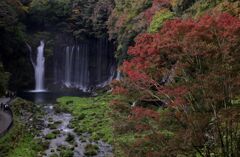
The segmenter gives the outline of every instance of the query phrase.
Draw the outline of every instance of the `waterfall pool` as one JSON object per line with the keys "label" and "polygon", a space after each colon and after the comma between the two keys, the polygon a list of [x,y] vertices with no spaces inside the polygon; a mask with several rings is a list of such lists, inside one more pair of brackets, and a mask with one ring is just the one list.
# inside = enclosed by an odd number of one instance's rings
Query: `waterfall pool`
{"label": "waterfall pool", "polygon": [[30,90],[28,91],[21,91],[17,92],[17,95],[22,98],[33,102],[42,104],[45,103],[55,103],[56,99],[60,97],[67,96],[87,97],[88,97],[92,94],[79,91],[52,91],[44,90],[40,92],[34,90]]}

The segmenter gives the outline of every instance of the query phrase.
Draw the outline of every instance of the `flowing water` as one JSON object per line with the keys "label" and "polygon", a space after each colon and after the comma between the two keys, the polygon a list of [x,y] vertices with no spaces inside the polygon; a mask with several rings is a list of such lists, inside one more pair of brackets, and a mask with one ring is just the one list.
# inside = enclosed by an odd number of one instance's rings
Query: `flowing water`
{"label": "flowing water", "polygon": [[55,84],[59,86],[63,86],[69,88],[75,88],[80,89],[85,92],[97,87],[103,87],[110,83],[115,76],[116,68],[116,64],[114,56],[114,51],[113,47],[110,42],[106,39],[95,39],[93,40],[89,40],[78,42],[61,41],[61,45],[59,42],[57,45],[54,52],[54,76]]}
{"label": "flowing water", "polygon": [[[97,154],[92,157],[109,157],[113,156],[112,146],[100,140],[98,141],[91,141],[90,136],[87,132],[85,133],[77,134],[71,126],[70,124],[73,117],[70,113],[61,112],[57,112],[57,111],[54,105],[56,102],[56,98],[68,95],[86,97],[90,96],[86,93],[80,92],[64,92],[56,93],[48,91],[49,92],[24,92],[18,93],[18,97],[19,96],[25,99],[30,100],[38,104],[39,108],[43,108],[44,114],[39,120],[41,121],[41,125],[39,134],[34,138],[43,140],[44,143],[49,143],[49,145],[44,152],[42,152],[37,156],[45,157],[60,156],[62,150],[70,149],[73,153],[73,157],[86,157],[85,152],[85,146],[90,144],[98,146]],[[47,135],[51,134],[53,132],[56,136],[53,138],[47,138]],[[70,143],[67,139],[70,134],[74,138],[72,139]]]}
{"label": "flowing water", "polygon": [[44,41],[40,41],[40,45],[38,46],[37,51],[36,61],[35,62],[32,56],[32,50],[31,46],[27,44],[28,47],[30,52],[30,59],[32,64],[34,68],[35,76],[35,90],[31,90],[34,92],[41,92],[45,91],[44,86],[44,80],[45,66],[44,49],[45,43],[44,45]]}
{"label": "flowing water", "polygon": [[121,71],[119,69],[117,72],[116,80],[119,80],[117,81],[121,80]]}
{"label": "flowing water", "polygon": [[40,45],[37,49],[37,60],[35,68],[35,83],[36,81],[35,90],[38,91],[43,91],[44,89],[44,73],[45,69],[44,65],[45,61],[44,54],[44,45],[45,45],[43,41],[42,42],[41,40]]}
{"label": "flowing water", "polygon": [[[94,157],[108,157],[112,156],[112,147],[108,144],[105,143],[101,141],[93,142],[89,140],[89,135],[88,133],[84,133],[80,136],[75,133],[73,129],[69,127],[70,122],[72,118],[73,118],[71,114],[67,113],[56,113],[53,106],[50,104],[46,104],[44,108],[46,115],[43,119],[44,123],[44,128],[41,132],[37,138],[41,138],[42,139],[47,135],[50,133],[58,131],[59,133],[55,138],[51,139],[47,139],[45,140],[49,142],[49,148],[43,153],[43,157],[49,157],[54,154],[59,155],[61,151],[61,148],[68,149],[70,148],[73,152],[73,157],[85,157],[85,153],[84,155],[86,145],[91,144],[97,145],[99,149],[97,155],[94,155]],[[75,138],[74,139],[71,143],[66,140],[69,135],[73,136]],[[59,125],[55,128],[54,129],[48,126],[55,124],[53,123],[59,123]]]}
{"label": "flowing water", "polygon": [[[113,44],[106,39],[92,39],[81,41],[68,40],[64,38],[65,41],[55,42],[55,47],[53,50],[53,55],[52,59],[48,59],[46,65],[52,65],[45,68],[45,63],[44,52],[45,44],[42,40],[37,48],[37,53],[33,53],[31,46],[27,44],[30,52],[30,56],[31,62],[34,68],[35,76],[35,88],[32,92],[45,92],[44,80],[46,80],[47,88],[55,90],[55,87],[58,91],[60,87],[62,89],[68,88],[81,90],[85,92],[89,92],[93,91],[97,88],[103,87],[109,84],[116,76],[116,61],[114,57],[114,48]],[[58,40],[63,40],[62,37]],[[46,79],[45,76],[45,69],[46,71]],[[49,62],[53,62],[50,64]]]}

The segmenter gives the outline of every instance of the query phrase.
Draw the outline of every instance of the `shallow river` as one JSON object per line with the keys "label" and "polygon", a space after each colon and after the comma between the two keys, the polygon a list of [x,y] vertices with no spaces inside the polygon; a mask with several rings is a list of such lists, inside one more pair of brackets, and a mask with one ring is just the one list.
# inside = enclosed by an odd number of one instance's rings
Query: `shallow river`
{"label": "shallow river", "polygon": [[[54,108],[52,100],[56,100],[56,95],[51,99],[49,99],[50,93],[31,93],[27,96],[25,92],[25,98],[34,101],[38,100],[37,104],[44,108],[43,109],[45,114],[42,119],[44,123],[43,129],[39,131],[41,133],[35,137],[42,139],[45,143],[49,143],[49,147],[44,153],[39,155],[45,157],[56,157],[60,155],[62,150],[70,150],[74,153],[72,157],[85,157],[85,147],[90,144],[99,146],[98,147],[97,155],[93,157],[112,157],[112,146],[100,140],[95,142],[91,141],[88,133],[84,133],[79,135],[73,131],[75,130],[70,127],[70,123],[73,118],[72,114],[66,113],[57,113]],[[48,99],[44,99],[47,95]],[[38,101],[41,100],[41,102]]]}

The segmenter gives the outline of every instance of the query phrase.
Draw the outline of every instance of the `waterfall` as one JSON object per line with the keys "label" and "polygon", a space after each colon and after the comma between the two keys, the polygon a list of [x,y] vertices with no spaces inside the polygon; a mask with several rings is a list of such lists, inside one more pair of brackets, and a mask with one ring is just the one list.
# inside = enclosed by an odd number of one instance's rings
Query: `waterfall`
{"label": "waterfall", "polygon": [[116,80],[120,81],[121,79],[121,71],[119,69],[117,72]]}
{"label": "waterfall", "polygon": [[44,41],[40,41],[40,45],[38,46],[37,51],[36,62],[34,62],[34,60],[32,56],[32,48],[27,44],[28,47],[30,52],[30,59],[32,64],[34,68],[35,76],[35,90],[33,91],[38,92],[45,91],[44,88],[44,70],[45,72],[44,66],[45,62],[44,53],[44,45],[45,47]]}
{"label": "waterfall", "polygon": [[71,57],[73,57],[74,45],[71,49],[71,51],[69,46],[66,47],[66,48],[66,54],[65,69],[65,84],[68,88],[69,87],[71,86],[71,82],[72,68],[72,62],[73,58]]}
{"label": "waterfall", "polygon": [[44,89],[44,67],[45,69],[44,65],[45,61],[44,54],[44,46],[45,46],[43,41],[41,41],[40,44],[40,46],[38,46],[37,51],[37,59],[35,69],[35,90],[38,91],[43,91]]}
{"label": "waterfall", "polygon": [[54,55],[54,66],[55,84],[63,86],[69,88],[75,88],[80,89],[83,91],[89,91],[97,87],[103,87],[107,85],[114,78],[116,70],[116,64],[114,56],[114,50],[112,44],[106,39],[93,39],[87,40],[77,42],[65,43],[64,42],[60,44],[55,48]]}
{"label": "waterfall", "polygon": [[65,74],[64,81],[63,81],[65,86],[69,88],[74,87],[81,89],[86,92],[87,88],[89,74],[88,67],[89,67],[88,62],[88,50],[87,46],[83,44],[79,44],[78,46],[67,46],[64,53],[65,53],[65,63],[64,72]]}
{"label": "waterfall", "polygon": [[115,74],[115,66],[112,66],[110,70],[109,76],[108,79],[98,84],[97,83],[97,87],[104,87],[110,83],[114,78]]}

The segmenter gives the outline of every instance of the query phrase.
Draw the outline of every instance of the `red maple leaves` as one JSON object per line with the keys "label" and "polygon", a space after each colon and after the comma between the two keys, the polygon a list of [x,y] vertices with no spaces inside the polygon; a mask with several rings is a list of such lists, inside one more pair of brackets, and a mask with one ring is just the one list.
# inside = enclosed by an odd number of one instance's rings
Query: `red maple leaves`
{"label": "red maple leaves", "polygon": [[[203,16],[197,20],[189,19],[176,19],[165,22],[162,28],[158,33],[152,34],[140,34],[135,40],[135,45],[129,48],[128,52],[130,59],[124,62],[121,68],[124,76],[122,80],[114,84],[114,88],[115,94],[119,94],[123,97],[113,104],[115,111],[119,111],[116,115],[123,113],[127,117],[124,122],[124,126],[132,131],[138,132],[151,131],[154,138],[136,141],[134,150],[149,148],[140,153],[151,154],[153,146],[160,146],[155,149],[156,156],[165,152],[163,147],[172,149],[171,144],[177,148],[182,143],[175,144],[179,139],[184,140],[188,139],[193,146],[189,145],[190,150],[196,149],[198,145],[202,151],[201,146],[213,141],[204,136],[210,132],[205,132],[208,126],[219,127],[220,123],[213,124],[212,119],[223,118],[217,115],[221,110],[229,108],[234,105],[233,103],[240,94],[240,19],[225,13],[222,14],[208,15]],[[178,124],[183,126],[183,130],[179,129],[176,133],[176,136],[169,142],[167,137],[159,132],[161,118],[159,113],[151,102],[157,102],[162,101],[172,112],[171,119],[177,119]],[[216,138],[214,145],[218,151],[220,146]],[[210,134],[218,135],[217,131]],[[156,142],[155,138],[160,138]],[[208,151],[213,149],[209,147]]]}
{"label": "red maple leaves", "polygon": [[[157,98],[166,100],[169,104],[180,105],[191,103],[187,101],[187,95],[197,90],[208,90],[208,94],[214,99],[214,95],[219,98],[224,93],[215,91],[212,86],[214,86],[217,90],[217,85],[220,78],[225,79],[224,81],[233,83],[235,81],[237,86],[239,76],[227,80],[225,75],[233,76],[234,74],[232,70],[238,69],[239,64],[237,60],[239,57],[239,52],[240,20],[237,18],[225,13],[214,16],[205,15],[198,20],[188,19],[183,20],[179,19],[171,20],[166,22],[160,32],[155,34],[142,34],[137,37],[135,45],[128,50],[128,54],[132,56],[132,59],[124,62],[121,68],[126,77],[125,81],[127,81],[130,89],[142,90],[142,92],[149,93],[149,99],[155,99]],[[212,84],[208,85],[210,81]],[[211,80],[210,75],[213,80]]]}

